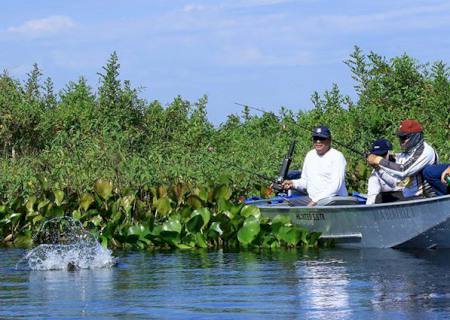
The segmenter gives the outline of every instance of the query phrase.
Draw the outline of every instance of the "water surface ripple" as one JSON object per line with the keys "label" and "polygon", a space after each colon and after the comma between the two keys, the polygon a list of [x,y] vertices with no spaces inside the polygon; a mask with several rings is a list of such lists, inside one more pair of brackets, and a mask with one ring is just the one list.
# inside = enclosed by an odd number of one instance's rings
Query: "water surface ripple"
{"label": "water surface ripple", "polygon": [[84,269],[73,272],[64,270],[42,271],[16,270],[15,265],[26,252],[22,250],[0,248],[0,319],[7,319],[175,319],[240,319],[270,319],[275,318],[304,319],[450,319],[450,250],[408,252],[388,249],[352,250],[334,249],[314,251],[237,252],[209,251],[164,252],[148,253],[139,252],[115,253],[120,259],[117,267],[97,269]]}

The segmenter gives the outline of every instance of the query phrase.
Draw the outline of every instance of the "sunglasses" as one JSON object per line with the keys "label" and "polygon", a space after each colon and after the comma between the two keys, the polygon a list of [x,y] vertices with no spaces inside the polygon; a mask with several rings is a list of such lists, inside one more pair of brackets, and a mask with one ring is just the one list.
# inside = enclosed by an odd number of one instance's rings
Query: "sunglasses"
{"label": "sunglasses", "polygon": [[398,136],[398,137],[401,143],[402,142],[403,142],[410,138],[410,135],[400,135],[402,136]]}
{"label": "sunglasses", "polygon": [[314,141],[325,141],[329,139],[327,138],[315,136],[313,136],[312,139]]}

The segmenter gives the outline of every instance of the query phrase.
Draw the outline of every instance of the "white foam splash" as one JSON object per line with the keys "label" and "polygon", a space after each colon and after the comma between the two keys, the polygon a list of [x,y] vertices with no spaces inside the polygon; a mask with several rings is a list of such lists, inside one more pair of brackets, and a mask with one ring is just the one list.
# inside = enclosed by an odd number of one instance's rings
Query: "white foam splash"
{"label": "white foam splash", "polygon": [[30,251],[17,263],[16,268],[19,269],[42,270],[66,270],[87,269],[101,268],[110,267],[117,263],[110,250],[101,246],[93,235],[86,231],[78,221],[66,217],[49,220],[38,233],[35,238],[48,243],[41,244]]}

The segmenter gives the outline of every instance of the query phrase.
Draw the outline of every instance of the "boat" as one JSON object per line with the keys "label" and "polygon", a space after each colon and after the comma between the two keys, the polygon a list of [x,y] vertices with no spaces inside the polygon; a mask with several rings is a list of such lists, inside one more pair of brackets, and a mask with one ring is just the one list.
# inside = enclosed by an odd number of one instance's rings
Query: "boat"
{"label": "boat", "polygon": [[291,219],[292,223],[297,224],[309,230],[321,233],[320,239],[333,240],[337,246],[364,248],[450,248],[450,195],[436,197],[370,205],[366,205],[356,197],[333,197],[321,200],[316,207],[297,206],[297,195],[290,196],[279,196],[268,199],[248,198],[246,203],[259,207],[262,215],[273,218],[277,215],[288,215]]}

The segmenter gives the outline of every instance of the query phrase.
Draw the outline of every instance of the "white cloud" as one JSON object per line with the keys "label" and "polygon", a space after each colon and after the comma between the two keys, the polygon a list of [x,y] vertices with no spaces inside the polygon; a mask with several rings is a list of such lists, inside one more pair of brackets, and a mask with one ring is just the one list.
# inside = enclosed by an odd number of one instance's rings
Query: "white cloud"
{"label": "white cloud", "polygon": [[307,18],[304,24],[309,26],[318,31],[333,30],[333,32],[347,31],[350,32],[359,32],[371,30],[390,29],[418,29],[439,27],[450,24],[450,4],[441,4],[435,5],[420,6],[388,11],[362,15],[324,15]]}
{"label": "white cloud", "polygon": [[64,16],[51,16],[46,18],[40,19],[30,20],[25,22],[21,25],[16,27],[11,27],[7,29],[7,32],[32,37],[39,37],[58,33],[65,30],[69,29],[75,26],[74,21],[70,17]]}
{"label": "white cloud", "polygon": [[192,4],[188,4],[184,6],[183,9],[184,12],[190,12],[199,11],[203,11],[207,9],[206,7],[202,5]]}
{"label": "white cloud", "polygon": [[276,52],[268,52],[256,47],[247,46],[247,47],[240,48],[232,47],[224,48],[218,56],[217,61],[218,63],[233,66],[245,65],[246,66],[253,66],[257,65],[262,66],[287,66],[310,65],[315,63],[315,60],[310,51],[304,49],[300,49],[296,51],[283,54]]}
{"label": "white cloud", "polygon": [[292,0],[245,0],[239,2],[241,6],[261,6],[274,5],[286,3],[294,1]]}

